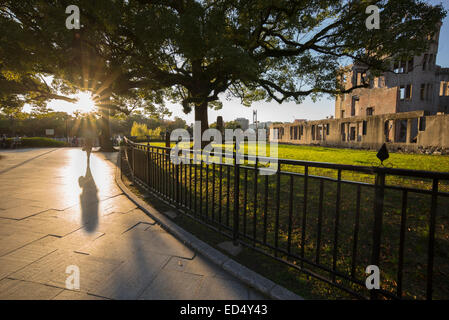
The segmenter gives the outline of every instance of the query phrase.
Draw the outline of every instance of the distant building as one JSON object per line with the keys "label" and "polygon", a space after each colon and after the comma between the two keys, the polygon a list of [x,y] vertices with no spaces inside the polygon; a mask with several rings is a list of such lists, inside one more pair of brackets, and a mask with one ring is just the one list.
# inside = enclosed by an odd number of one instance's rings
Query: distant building
{"label": "distant building", "polygon": [[259,129],[269,129],[269,128],[272,124],[272,122],[268,121],[270,122],[258,122],[257,124],[253,124],[255,123],[249,125],[249,128],[252,129],[256,130],[256,128]]}
{"label": "distant building", "polygon": [[272,126],[272,122],[259,122],[256,124],[254,123],[249,125],[249,129],[252,129],[256,131],[257,128],[258,134],[260,131],[258,130],[265,130],[265,138],[268,139],[269,137],[270,129],[269,131],[271,124]]}
{"label": "distant building", "polygon": [[[435,64],[439,42],[439,28],[429,47],[428,51],[419,56],[410,57],[406,59],[393,61],[390,68],[394,72],[388,72],[370,81],[368,88],[355,89],[350,93],[337,96],[335,104],[335,118],[339,119],[360,116],[367,116],[416,111],[425,111],[429,114],[435,114],[439,112],[449,112],[449,68],[443,68]],[[356,64],[352,66],[341,81],[346,89],[362,84],[367,75],[365,66]]]}
{"label": "distant building", "polygon": [[[270,129],[270,139],[276,139],[280,142],[296,144],[312,144],[359,148],[378,148],[385,142],[389,143],[389,149],[416,150],[430,147],[440,149],[449,149],[449,68],[443,68],[435,64],[438,51],[439,28],[428,50],[422,55],[392,62],[391,68],[394,72],[387,72],[379,77],[370,80],[369,88],[355,89],[350,93],[337,96],[335,104],[335,119],[331,118],[316,121],[296,120],[292,123],[272,125]],[[348,71],[342,80],[344,87],[348,89],[356,85],[361,85],[367,78],[367,69],[362,65],[356,64],[349,67]]]}

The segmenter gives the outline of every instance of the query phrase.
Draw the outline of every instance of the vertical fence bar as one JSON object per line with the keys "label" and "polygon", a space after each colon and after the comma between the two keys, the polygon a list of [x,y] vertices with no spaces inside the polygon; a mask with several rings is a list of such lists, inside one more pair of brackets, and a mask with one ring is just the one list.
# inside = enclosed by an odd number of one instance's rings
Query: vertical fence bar
{"label": "vertical fence bar", "polygon": [[353,241],[352,256],[351,275],[354,279],[355,276],[356,269],[357,253],[358,241],[359,227],[360,219],[361,197],[361,186],[357,185],[356,206],[356,211],[354,225]]}
{"label": "vertical fence bar", "polygon": [[187,173],[188,165],[187,154],[185,154],[184,157],[185,158],[184,165],[184,176],[183,193],[183,201],[184,207],[187,207],[187,184],[188,186],[187,177]]}
{"label": "vertical fence bar", "polygon": [[397,296],[402,299],[403,276],[403,262],[404,256],[405,234],[406,228],[407,208],[408,194],[405,188],[402,192],[402,202],[401,217],[400,236],[400,240],[398,258],[398,263],[397,286]]}
{"label": "vertical fence bar", "polygon": [[209,154],[207,154],[206,159],[206,179],[205,183],[206,187],[205,198],[206,198],[205,209],[205,215],[206,219],[208,219],[209,201]]}
{"label": "vertical fence bar", "polygon": [[160,193],[163,197],[163,191],[164,179],[163,181],[164,173],[164,166],[163,168],[164,160],[162,151],[159,156],[160,158]]}
{"label": "vertical fence bar", "polygon": [[156,151],[158,152],[157,157],[158,155],[158,168],[157,166],[158,172],[158,191],[161,196],[162,194],[162,177],[163,173],[162,160],[162,155],[160,152],[160,150]]}
{"label": "vertical fence bar", "polygon": [[164,160],[163,162],[164,158],[162,151],[159,156],[160,164],[160,193],[163,197],[163,188],[164,182],[163,178],[164,176],[164,166],[163,168]]}
{"label": "vertical fence bar", "polygon": [[173,201],[175,201],[175,167],[171,160],[171,157],[168,156],[167,158],[169,167],[169,189],[170,199]]}
{"label": "vertical fence bar", "polygon": [[161,196],[162,194],[162,176],[163,172],[162,165],[162,153],[161,155],[160,150],[158,150],[158,163],[159,161],[158,168],[158,191]]}
{"label": "vertical fence bar", "polygon": [[164,170],[165,176],[164,180],[165,186],[164,192],[166,199],[169,198],[169,162],[167,161],[167,157],[166,152],[165,150],[164,157]]}
{"label": "vertical fence bar", "polygon": [[227,165],[227,195],[226,212],[226,226],[229,226],[229,219],[230,201],[230,167],[231,166]]}
{"label": "vertical fence bar", "polygon": [[220,165],[219,163],[220,168],[219,175],[219,203],[218,214],[219,224],[219,228],[221,231],[222,215],[222,186],[223,168],[223,164],[221,163],[222,159],[220,159]]}
{"label": "vertical fence bar", "polygon": [[164,194],[166,200],[168,196],[168,173],[167,158],[167,154],[165,149],[164,151],[164,155],[162,156],[164,165]]}
{"label": "vertical fence bar", "polygon": [[158,168],[159,172],[158,177],[158,190],[161,195],[163,195],[163,188],[162,190],[163,182],[163,162],[162,153],[158,151],[159,164]]}
{"label": "vertical fence bar", "polygon": [[257,230],[257,207],[258,209],[257,203],[258,183],[258,159],[257,155],[255,160],[254,177],[254,195],[253,204],[254,202],[253,209],[253,241],[253,245],[256,246]]}
{"label": "vertical fence bar", "polygon": [[289,193],[289,204],[288,211],[289,209],[288,218],[288,226],[287,245],[287,251],[289,255],[291,252],[291,243],[292,225],[293,205],[293,198],[294,192],[293,194],[294,188],[293,190],[294,182],[294,176],[290,174]]}
{"label": "vertical fence bar", "polygon": [[158,148],[154,149],[153,159],[154,181],[154,189],[156,192],[158,191],[159,181],[158,177],[160,170],[159,171],[158,160]]}
{"label": "vertical fence bar", "polygon": [[[305,253],[305,243],[306,227],[307,211],[308,191],[308,175],[309,167],[306,165],[304,168],[304,188],[303,193],[304,191],[303,198],[303,215],[302,220],[301,241],[301,258],[304,259]],[[301,267],[303,267],[303,260],[301,260]]]}
{"label": "vertical fence bar", "polygon": [[162,193],[165,199],[167,196],[167,167],[166,156],[166,152],[164,149],[162,155],[162,169],[163,175],[162,179],[163,185]]}
{"label": "vertical fence bar", "polygon": [[133,145],[131,145],[132,151],[132,182],[134,185],[135,181],[135,151],[134,151],[135,149]]}
{"label": "vertical fence bar", "polygon": [[211,212],[212,220],[215,221],[215,172],[216,168],[215,163],[215,158],[212,164],[212,197],[211,208]]}
{"label": "vertical fence bar", "polygon": [[176,177],[175,190],[176,191],[175,193],[176,203],[179,207],[180,203],[180,193],[179,189],[180,185],[179,180],[180,176],[179,175],[179,168],[180,170],[179,164],[174,164],[175,168],[175,179]]}
{"label": "vertical fence bar", "polygon": [[[191,211],[193,207],[192,204],[192,166],[194,165],[193,161],[190,161],[189,168],[189,208]],[[191,156],[189,153],[189,157]]]}
{"label": "vertical fence bar", "polygon": [[[334,225],[334,232],[333,253],[333,257],[332,270],[335,272],[337,268],[338,250],[338,237],[340,212],[341,192],[341,169],[338,169],[337,186],[336,203],[336,207]],[[333,273],[332,276],[332,281],[336,281],[335,273]]]}
{"label": "vertical fence bar", "polygon": [[434,178],[433,181],[432,188],[431,209],[430,213],[429,230],[428,254],[427,271],[427,281],[426,300],[432,300],[433,292],[433,274],[434,256],[435,236],[436,216],[437,208],[438,186],[438,179]]}
{"label": "vertical fence bar", "polygon": [[278,255],[278,251],[279,243],[278,244],[279,238],[279,224],[280,204],[280,193],[281,173],[281,164],[278,160],[278,165],[276,175],[276,202],[275,223],[275,235],[274,233],[275,239],[275,257],[279,256]]}
{"label": "vertical fence bar", "polygon": [[149,188],[152,189],[153,181],[153,161],[152,157],[153,157],[152,151],[152,147],[149,146],[148,148],[149,156],[149,164],[148,168],[149,176]]}
{"label": "vertical fence bar", "polygon": [[245,172],[244,177],[244,190],[243,209],[243,233],[246,237],[247,225],[247,198],[248,180],[248,169],[244,169]]}
{"label": "vertical fence bar", "polygon": [[184,158],[179,164],[179,203],[183,208],[184,204],[184,183],[183,185],[184,177],[184,169],[182,168],[185,168],[184,163]]}
{"label": "vertical fence bar", "polygon": [[156,188],[156,183],[157,165],[155,155],[154,148],[152,148],[152,182],[153,190],[157,189]]}
{"label": "vertical fence bar", "polygon": [[167,174],[167,197],[170,202],[174,201],[173,196],[173,187],[174,183],[173,178],[172,165],[171,160],[169,155],[166,155]]}
{"label": "vertical fence bar", "polygon": [[320,178],[319,204],[318,213],[317,233],[316,254],[315,260],[318,265],[320,261],[321,238],[322,230],[322,226],[323,206],[324,184],[324,180]]}
{"label": "vertical fence bar", "polygon": [[195,213],[193,214],[197,215],[197,166],[196,159],[197,155],[196,154],[196,149],[195,151],[195,156],[194,173],[194,209]]}
{"label": "vertical fence bar", "polygon": [[[383,210],[384,202],[385,180],[385,173],[379,171],[376,176],[375,190],[374,205],[374,214],[373,237],[373,242],[371,262],[372,265],[379,266],[380,258],[381,234],[382,228]],[[377,299],[378,294],[376,289],[372,289],[370,292],[371,299]]]}
{"label": "vertical fence bar", "polygon": [[267,237],[267,225],[268,205],[268,190],[269,186],[268,175],[265,175],[265,189],[264,200],[265,198],[264,205],[263,224],[263,244],[266,245]]}
{"label": "vertical fence bar", "polygon": [[199,185],[200,191],[199,189],[200,193],[200,217],[203,217],[203,160],[201,155],[200,166],[200,187]]}
{"label": "vertical fence bar", "polygon": [[153,181],[153,167],[154,165],[152,157],[153,157],[152,151],[152,147],[149,146],[148,148],[149,156],[149,164],[148,168],[149,176],[149,188],[152,189]]}
{"label": "vertical fence bar", "polygon": [[146,182],[148,189],[150,186],[150,169],[149,171],[150,165],[150,158],[149,147],[147,147],[146,150]]}
{"label": "vertical fence bar", "polygon": [[169,156],[166,155],[167,176],[167,180],[166,178],[167,184],[167,199],[168,197],[169,201],[172,201],[173,197],[172,196],[172,188],[173,184],[172,177],[172,169],[171,162]]}
{"label": "vertical fence bar", "polygon": [[159,182],[159,178],[158,176],[160,172],[159,168],[158,159],[158,150],[156,147],[155,152],[153,155],[154,163],[154,169],[153,167],[154,173],[154,188],[156,192],[158,192]]}
{"label": "vertical fence bar", "polygon": [[238,159],[237,158],[237,149],[234,155],[234,201],[233,222],[233,241],[234,245],[238,245],[239,233],[239,192],[240,168],[240,164]]}
{"label": "vertical fence bar", "polygon": [[201,159],[200,164],[200,181],[199,190],[199,194],[200,202],[199,200],[200,212],[200,217],[203,217],[203,159]]}

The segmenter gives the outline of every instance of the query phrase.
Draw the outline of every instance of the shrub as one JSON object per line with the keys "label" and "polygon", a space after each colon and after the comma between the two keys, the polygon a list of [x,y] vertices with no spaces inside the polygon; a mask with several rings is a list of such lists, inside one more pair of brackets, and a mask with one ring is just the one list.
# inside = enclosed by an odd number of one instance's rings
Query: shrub
{"label": "shrub", "polygon": [[132,137],[136,137],[137,140],[147,139],[146,137],[150,136],[151,137],[160,137],[161,135],[161,129],[162,128],[158,127],[154,129],[148,129],[147,125],[134,122],[131,131],[131,135]]}
{"label": "shrub", "polygon": [[[67,142],[55,140],[50,138],[42,137],[31,137],[29,138],[21,138],[21,147],[64,147],[69,146]],[[8,140],[7,138],[8,144],[8,146],[10,146],[12,142],[13,138],[9,138]]]}
{"label": "shrub", "polygon": [[142,137],[146,137],[144,136],[148,135],[148,131],[149,131],[146,124],[142,124],[135,122],[134,121],[131,131],[131,136]]}

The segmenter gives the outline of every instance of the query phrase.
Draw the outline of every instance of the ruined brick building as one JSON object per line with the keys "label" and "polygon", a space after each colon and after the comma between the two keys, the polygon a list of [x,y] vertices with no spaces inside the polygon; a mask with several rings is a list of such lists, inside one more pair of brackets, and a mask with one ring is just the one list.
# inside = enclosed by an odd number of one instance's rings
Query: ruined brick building
{"label": "ruined brick building", "polygon": [[439,30],[435,35],[429,49],[420,56],[411,57],[403,61],[399,60],[392,62],[391,71],[371,80],[367,80],[366,68],[361,65],[355,65],[349,66],[349,70],[341,80],[345,88],[350,88],[365,81],[369,81],[369,87],[355,90],[348,94],[336,96],[335,107],[335,118],[314,121],[298,120],[293,123],[288,123],[273,125],[270,129],[270,139],[277,139],[280,143],[306,144],[377,149],[386,141],[390,150],[400,149],[409,151],[428,150],[433,150],[443,151],[449,148],[449,68],[443,68],[435,64],[438,52],[439,36]]}

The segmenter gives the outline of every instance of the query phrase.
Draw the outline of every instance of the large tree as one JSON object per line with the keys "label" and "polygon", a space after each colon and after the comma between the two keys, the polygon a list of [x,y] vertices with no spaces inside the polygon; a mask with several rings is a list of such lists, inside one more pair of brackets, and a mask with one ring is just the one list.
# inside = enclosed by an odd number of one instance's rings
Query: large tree
{"label": "large tree", "polygon": [[[324,94],[337,94],[368,85],[364,83],[345,89],[337,79],[341,76],[343,65],[350,63],[363,64],[371,76],[390,69],[390,60],[397,57],[420,54],[429,46],[428,36],[434,34],[445,13],[441,6],[431,6],[420,0],[346,0],[158,0],[62,1],[2,0],[0,7],[1,44],[0,65],[4,79],[10,80],[23,72],[14,62],[4,58],[4,54],[12,56],[15,45],[24,49],[15,57],[31,71],[29,75],[50,74],[55,76],[54,87],[65,94],[73,90],[88,90],[96,94],[99,103],[103,106],[105,123],[111,109],[125,99],[142,99],[151,104],[158,104],[168,99],[182,104],[186,113],[195,110],[195,120],[201,121],[203,131],[207,128],[207,111],[209,107],[221,108],[220,97],[239,97],[245,106],[259,100],[292,101],[299,103],[307,96],[317,98]],[[81,11],[81,30],[67,30],[65,26],[65,8],[70,4],[77,4]],[[375,4],[380,10],[380,29],[368,30],[366,7]]]}

